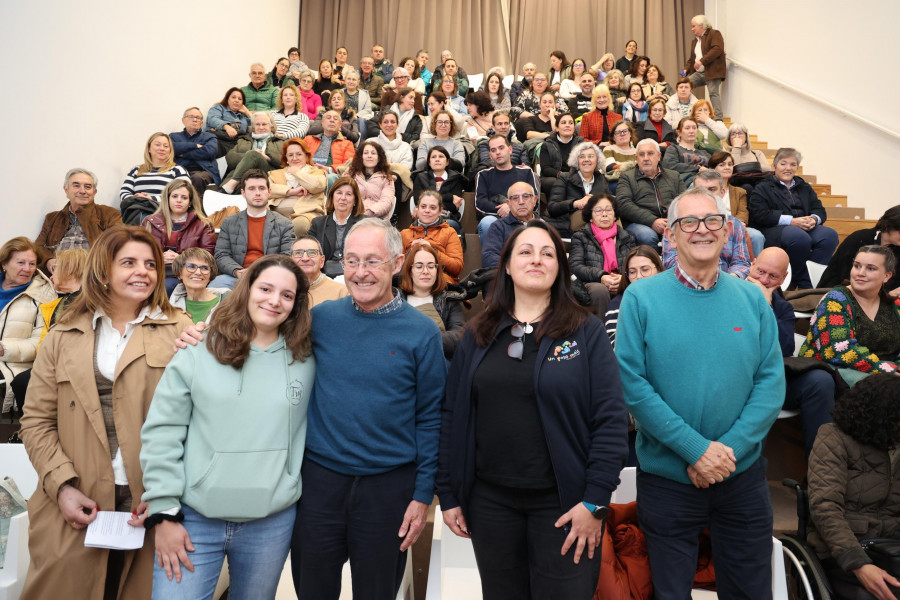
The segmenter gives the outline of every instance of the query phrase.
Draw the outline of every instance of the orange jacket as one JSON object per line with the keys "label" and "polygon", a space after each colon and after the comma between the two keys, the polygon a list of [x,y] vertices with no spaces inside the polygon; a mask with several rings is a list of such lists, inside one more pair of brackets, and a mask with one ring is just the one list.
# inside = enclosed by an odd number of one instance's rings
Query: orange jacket
{"label": "orange jacket", "polygon": [[443,267],[449,283],[458,283],[464,262],[464,258],[462,246],[456,231],[444,221],[437,225],[431,225],[426,228],[421,225],[415,224],[401,231],[404,254],[408,251],[413,241],[417,239],[426,239],[438,252],[439,262]]}
{"label": "orange jacket", "polygon": [[[337,138],[333,141],[331,147],[332,167],[335,168],[348,162],[354,158],[355,154],[354,146],[352,142],[344,138],[342,134],[338,134]],[[309,149],[311,154],[314,155],[321,144],[321,139],[322,133],[317,135],[307,135],[303,140]]]}

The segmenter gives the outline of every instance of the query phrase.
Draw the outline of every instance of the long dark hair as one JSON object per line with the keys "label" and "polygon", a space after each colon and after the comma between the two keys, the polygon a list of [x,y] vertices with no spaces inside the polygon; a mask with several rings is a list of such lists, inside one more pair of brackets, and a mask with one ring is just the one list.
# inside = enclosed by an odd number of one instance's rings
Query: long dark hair
{"label": "long dark hair", "polygon": [[515,292],[513,282],[507,270],[517,238],[527,229],[542,229],[548,233],[554,245],[558,267],[558,272],[550,290],[550,309],[542,318],[535,332],[537,341],[548,335],[552,338],[564,337],[576,331],[590,316],[586,309],[579,305],[574,298],[571,287],[571,275],[563,243],[555,228],[539,220],[531,220],[522,227],[517,228],[505,243],[501,252],[496,272],[486,299],[486,306],[483,312],[472,320],[471,327],[472,335],[477,345],[484,347],[491,344],[500,322],[508,318],[515,309]]}
{"label": "long dark hair", "polygon": [[376,152],[378,157],[378,161],[373,169],[373,173],[382,173],[389,179],[392,177],[390,164],[387,160],[385,151],[379,144],[372,140],[367,140],[361,144],[356,151],[348,170],[348,176],[353,177],[358,174],[363,174],[365,177],[365,167],[363,163],[363,152],[366,147],[372,147]]}
{"label": "long dark hair", "polygon": [[639,245],[631,250],[627,255],[624,261],[624,264],[620,265],[620,270],[623,276],[621,280],[619,291],[620,295],[624,293],[630,283],[630,280],[627,274],[628,266],[631,260],[636,257],[643,257],[649,259],[656,267],[659,273],[662,273],[664,270],[662,262],[658,253],[655,249],[647,245]]}
{"label": "long dark hair", "polygon": [[859,443],[869,445],[881,450],[889,450],[895,448],[900,440],[900,404],[897,400],[900,396],[900,378],[893,374],[873,374],[857,383],[852,389],[837,398],[832,415],[836,426]]}

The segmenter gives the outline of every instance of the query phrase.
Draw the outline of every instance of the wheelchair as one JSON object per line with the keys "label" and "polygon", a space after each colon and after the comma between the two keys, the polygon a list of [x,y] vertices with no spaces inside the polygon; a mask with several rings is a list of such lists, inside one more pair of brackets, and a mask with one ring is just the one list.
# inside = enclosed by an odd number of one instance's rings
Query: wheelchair
{"label": "wheelchair", "polygon": [[786,575],[788,598],[802,600],[873,600],[874,596],[861,586],[852,574],[846,577],[836,577],[830,578],[814,551],[807,543],[807,528],[810,516],[808,493],[796,480],[784,479],[781,483],[795,492],[797,499],[798,529],[796,534],[787,534],[778,538],[782,545]]}

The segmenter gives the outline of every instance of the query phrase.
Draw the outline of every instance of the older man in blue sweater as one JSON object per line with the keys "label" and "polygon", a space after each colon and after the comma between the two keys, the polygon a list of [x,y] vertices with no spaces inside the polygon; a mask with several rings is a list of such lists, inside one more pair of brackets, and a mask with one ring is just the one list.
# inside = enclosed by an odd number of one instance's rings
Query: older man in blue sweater
{"label": "older man in blue sweater", "polygon": [[344,249],[344,276],[351,296],[317,305],[313,311],[312,339],[318,368],[310,405],[305,459],[302,471],[303,493],[298,509],[291,555],[295,589],[299,598],[337,599],[340,595],[342,565],[350,558],[354,598],[395,599],[404,571],[408,550],[425,526],[427,509],[433,500],[440,426],[440,406],[445,384],[445,367],[440,332],[432,320],[402,300],[390,283],[403,264],[402,241],[398,231],[381,219],[363,219],[347,233]]}
{"label": "older man in blue sweater", "polygon": [[766,461],[761,455],[762,441],[781,408],[785,392],[785,380],[775,316],[758,287],[719,270],[719,256],[733,224],[717,208],[716,199],[705,189],[693,188],[675,199],[669,207],[665,236],[679,252],[675,268],[631,285],[624,295],[619,316],[616,347],[626,403],[638,426],[637,453],[640,466],[637,483],[639,523],[646,537],[656,599],[689,598],[697,560],[698,533],[708,527],[711,533],[718,591],[721,597],[771,598],[772,509],[765,474]]}

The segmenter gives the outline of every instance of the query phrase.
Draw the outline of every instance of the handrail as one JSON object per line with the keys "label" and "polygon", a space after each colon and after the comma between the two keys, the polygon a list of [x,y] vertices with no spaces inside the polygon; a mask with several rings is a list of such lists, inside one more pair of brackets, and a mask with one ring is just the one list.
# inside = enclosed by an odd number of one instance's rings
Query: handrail
{"label": "handrail", "polygon": [[728,58],[728,62],[746,71],[779,87],[790,91],[806,99],[839,113],[840,114],[881,132],[882,133],[900,141],[900,133],[896,132],[857,114],[843,107],[837,105],[816,95],[769,75],[736,60]]}

